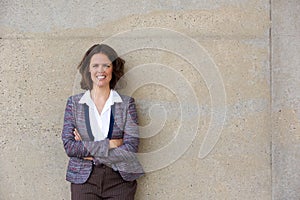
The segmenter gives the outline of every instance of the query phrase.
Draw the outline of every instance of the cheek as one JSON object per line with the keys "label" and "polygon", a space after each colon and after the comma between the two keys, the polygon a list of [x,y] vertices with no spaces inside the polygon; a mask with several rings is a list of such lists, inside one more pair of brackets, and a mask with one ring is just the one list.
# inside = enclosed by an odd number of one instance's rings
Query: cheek
{"label": "cheek", "polygon": [[109,71],[109,75],[112,76],[113,72],[112,67]]}

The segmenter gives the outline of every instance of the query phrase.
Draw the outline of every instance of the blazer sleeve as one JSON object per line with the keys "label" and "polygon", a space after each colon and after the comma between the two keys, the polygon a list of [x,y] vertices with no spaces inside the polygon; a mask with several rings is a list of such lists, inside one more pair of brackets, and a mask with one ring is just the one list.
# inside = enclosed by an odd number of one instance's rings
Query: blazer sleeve
{"label": "blazer sleeve", "polygon": [[123,143],[120,147],[111,149],[108,152],[108,156],[103,156],[95,157],[94,160],[95,163],[99,163],[111,165],[111,164],[115,164],[121,162],[129,162],[136,161],[137,159],[136,154],[138,150],[139,140],[139,134],[138,121],[136,107],[135,102],[133,98],[130,98],[128,103],[128,107],[126,110],[126,115],[124,128],[124,132]]}
{"label": "blazer sleeve", "polygon": [[64,116],[64,123],[62,133],[62,139],[64,147],[66,154],[70,157],[76,157],[80,158],[94,156],[92,157],[103,156],[108,156],[109,142],[109,140],[107,139],[100,141],[76,141],[73,132],[75,127],[76,129],[75,114],[74,101],[72,97],[69,97],[67,103]]}

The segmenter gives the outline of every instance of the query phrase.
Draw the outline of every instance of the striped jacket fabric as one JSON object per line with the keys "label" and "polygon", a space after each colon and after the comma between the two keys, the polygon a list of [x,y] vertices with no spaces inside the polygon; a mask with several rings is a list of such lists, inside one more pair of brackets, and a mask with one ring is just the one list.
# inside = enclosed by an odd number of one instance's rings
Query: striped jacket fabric
{"label": "striped jacket fabric", "polygon": [[[83,93],[68,97],[64,118],[64,123],[62,133],[62,139],[65,151],[69,158],[68,168],[67,169],[66,180],[76,184],[81,184],[86,182],[90,175],[93,163],[97,165],[103,164],[108,166],[119,172],[123,179],[127,181],[132,181],[138,178],[144,174],[143,168],[137,158],[136,154],[138,150],[139,140],[139,133],[136,108],[135,103],[133,98],[121,94],[122,102],[115,103],[112,107],[112,112],[114,120],[112,135],[112,139],[119,139],[123,138],[123,144],[117,148],[109,149],[109,138],[99,141],[93,141],[88,115],[87,104],[80,104],[79,101],[84,93]],[[76,127],[83,141],[76,141],[73,132],[74,128]],[[86,160],[82,159],[85,157],[94,157],[93,161]]]}

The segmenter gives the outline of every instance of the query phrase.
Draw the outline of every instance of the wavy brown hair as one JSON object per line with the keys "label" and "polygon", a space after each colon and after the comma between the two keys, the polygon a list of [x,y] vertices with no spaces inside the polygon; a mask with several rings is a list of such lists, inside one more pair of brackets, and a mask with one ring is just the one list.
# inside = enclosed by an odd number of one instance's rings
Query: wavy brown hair
{"label": "wavy brown hair", "polygon": [[77,67],[82,76],[82,78],[80,84],[82,89],[87,90],[91,90],[93,86],[91,75],[89,71],[90,59],[91,61],[92,56],[96,54],[101,53],[107,56],[112,63],[113,67],[112,78],[109,85],[110,85],[110,89],[114,89],[118,81],[124,74],[124,68],[125,60],[124,60],[118,56],[115,50],[109,46],[105,44],[96,44],[94,45],[88,49],[80,63]]}

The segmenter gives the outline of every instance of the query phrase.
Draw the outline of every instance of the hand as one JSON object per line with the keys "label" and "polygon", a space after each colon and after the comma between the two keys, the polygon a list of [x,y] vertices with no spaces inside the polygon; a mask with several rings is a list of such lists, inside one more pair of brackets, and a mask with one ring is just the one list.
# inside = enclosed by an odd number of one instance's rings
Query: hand
{"label": "hand", "polygon": [[[77,129],[75,128],[73,132],[75,140],[78,141],[82,141],[82,139]],[[89,160],[92,161],[93,159],[93,157],[86,157],[82,158],[85,160]]]}
{"label": "hand", "polygon": [[111,139],[113,140],[109,140],[109,147],[110,149],[119,147],[120,146],[123,144],[123,139]]}
{"label": "hand", "polygon": [[82,158],[85,160],[89,160],[92,161],[93,159],[93,157],[86,157]]}
{"label": "hand", "polygon": [[77,129],[75,128],[73,132],[75,140],[78,141],[82,141],[82,139]]}

